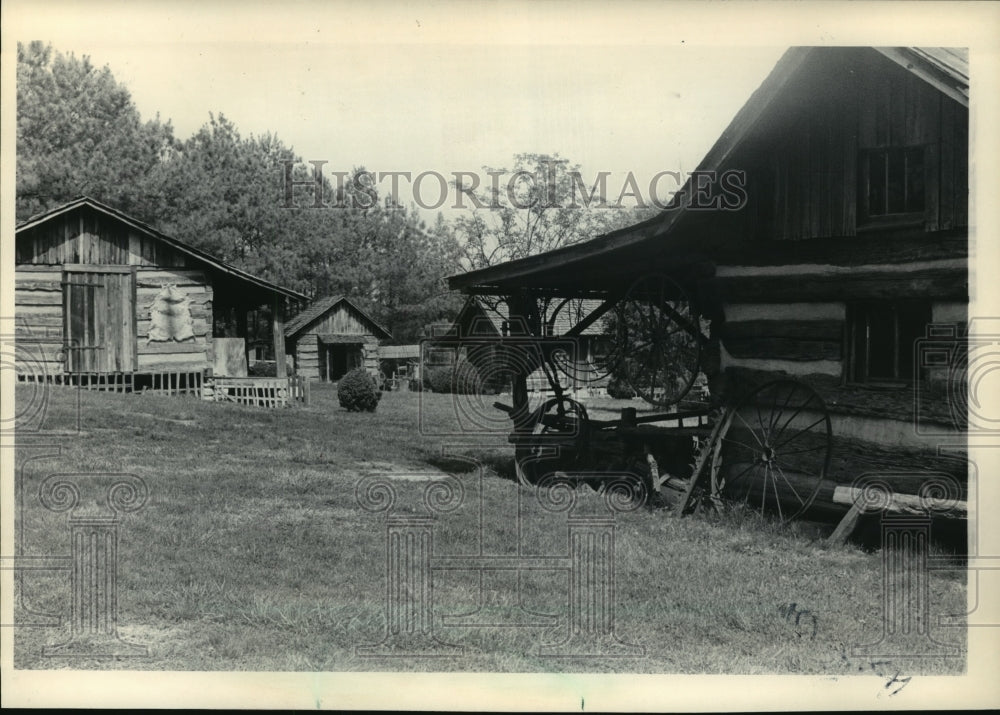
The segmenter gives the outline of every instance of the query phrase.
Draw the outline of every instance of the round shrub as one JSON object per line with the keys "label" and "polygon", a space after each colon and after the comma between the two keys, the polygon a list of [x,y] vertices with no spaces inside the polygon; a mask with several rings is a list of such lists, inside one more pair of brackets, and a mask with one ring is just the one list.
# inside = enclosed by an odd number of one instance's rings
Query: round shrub
{"label": "round shrub", "polygon": [[354,412],[366,411],[371,412],[375,411],[381,397],[381,393],[376,382],[365,369],[360,367],[352,370],[342,377],[338,384],[338,399],[341,406],[349,411]]}
{"label": "round shrub", "polygon": [[611,378],[608,384],[607,389],[608,396],[614,399],[630,399],[636,397],[637,393],[626,380],[616,376]]}
{"label": "round shrub", "polygon": [[424,370],[424,387],[436,393],[467,394],[483,394],[483,382],[476,367],[469,360],[461,359],[454,364],[447,366],[429,367]]}

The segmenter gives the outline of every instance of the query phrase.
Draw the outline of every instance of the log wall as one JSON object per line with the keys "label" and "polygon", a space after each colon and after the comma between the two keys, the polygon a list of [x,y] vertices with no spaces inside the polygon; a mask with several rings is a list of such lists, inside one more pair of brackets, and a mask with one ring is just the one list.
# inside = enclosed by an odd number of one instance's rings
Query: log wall
{"label": "log wall", "polygon": [[[212,306],[214,291],[210,280],[202,271],[192,270],[140,268],[137,272],[136,305],[138,355],[138,371],[200,370],[210,368],[214,362],[212,331]],[[150,310],[156,297],[167,283],[173,285],[188,297],[194,337],[183,341],[148,341],[151,324]]]}
{"label": "log wall", "polygon": [[18,266],[15,272],[15,335],[18,345],[15,355],[17,371],[38,375],[55,375],[63,372],[65,362],[63,354],[63,297],[62,286],[63,274],[60,266]]}
{"label": "log wall", "polygon": [[368,320],[345,303],[341,302],[337,304],[326,314],[289,340],[288,349],[289,353],[294,355],[296,373],[300,376],[312,379],[322,379],[326,371],[320,367],[320,336],[329,335],[358,336],[362,342],[362,364],[372,376],[379,376],[379,339],[374,333],[373,327]]}
{"label": "log wall", "polygon": [[[210,280],[202,271],[142,267],[136,273],[135,307],[137,350],[136,372],[173,371],[177,372],[202,370],[211,367],[213,359],[212,344],[212,312],[213,290]],[[20,345],[18,369],[38,374],[56,375],[65,371],[65,361],[63,353],[64,329],[63,271],[61,266],[21,265],[15,269],[15,334]],[[166,284],[172,284],[189,298],[194,337],[183,341],[149,342],[150,307],[158,294]]]}

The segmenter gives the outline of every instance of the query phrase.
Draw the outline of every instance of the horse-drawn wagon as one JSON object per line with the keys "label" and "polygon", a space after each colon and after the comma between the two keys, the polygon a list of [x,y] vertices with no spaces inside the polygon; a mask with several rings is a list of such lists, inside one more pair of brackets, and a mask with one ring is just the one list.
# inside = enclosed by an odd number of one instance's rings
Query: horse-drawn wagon
{"label": "horse-drawn wagon", "polygon": [[[540,368],[549,379],[552,395],[532,407],[515,388],[515,405],[494,404],[510,416],[517,474],[522,483],[541,486],[582,482],[634,504],[667,505],[664,495],[682,491],[676,511],[684,514],[700,502],[711,506],[735,502],[786,521],[806,513],[815,498],[830,459],[832,439],[831,422],[822,398],[804,382],[786,379],[768,381],[736,394],[728,392],[705,401],[688,398],[705,365],[702,357],[712,340],[703,332],[703,321],[679,284],[663,274],[635,280],[623,296],[608,298],[562,336],[552,336],[543,327],[541,336],[533,337],[525,330],[506,341],[499,337],[496,345],[516,384],[529,372]],[[628,385],[653,411],[623,406],[618,419],[599,419],[590,415],[585,402],[565,393],[564,384],[585,384],[613,374]],[[607,349],[584,366],[574,357],[573,337],[599,320]],[[535,299],[552,305],[550,324],[572,299]],[[707,377],[718,385],[716,374]]]}

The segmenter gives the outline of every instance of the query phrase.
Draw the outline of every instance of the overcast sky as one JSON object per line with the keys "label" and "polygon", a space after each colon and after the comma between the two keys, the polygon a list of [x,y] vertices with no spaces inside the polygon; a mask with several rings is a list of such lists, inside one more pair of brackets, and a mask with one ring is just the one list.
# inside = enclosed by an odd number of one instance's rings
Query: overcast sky
{"label": "overcast sky", "polygon": [[[413,8],[405,2],[361,10],[342,4],[298,3],[285,8],[223,2],[207,4],[171,3],[137,6],[106,2],[102,13],[89,4],[63,6],[32,23],[20,39],[43,39],[60,51],[90,56],[95,65],[108,65],[118,80],[127,86],[144,118],[170,119],[179,138],[186,138],[208,121],[210,112],[226,114],[244,135],[273,131],[305,160],[328,160],[327,172],[361,165],[379,172],[480,171],[483,166],[506,167],[518,152],[556,153],[581,165],[588,186],[600,171],[610,171],[609,195],[619,192],[626,172],[634,172],[643,191],[657,171],[691,171],[787,47],[726,47],[697,45],[649,31],[653,19],[669,30],[669,13],[612,16],[611,9],[574,15],[574,5],[558,2],[535,12],[501,12],[526,6],[496,3],[471,6],[446,3]],[[428,181],[424,201],[432,203],[439,190]],[[601,26],[614,17],[618,32]]]}
{"label": "overcast sky", "polygon": [[[658,171],[691,171],[790,45],[832,44],[971,46],[995,51],[995,23],[975,21],[968,5],[924,3],[707,3],[638,1],[608,4],[582,0],[528,3],[511,0],[468,2],[403,0],[359,3],[307,1],[272,3],[250,0],[156,0],[152,2],[40,0],[10,0],[2,5],[5,58],[11,58],[13,40],[42,39],[60,51],[89,55],[97,65],[107,65],[130,90],[142,116],[170,119],[179,138],[186,138],[208,121],[210,111],[226,114],[245,135],[271,131],[306,160],[325,160],[327,172],[362,165],[374,171],[450,172],[509,166],[515,152],[557,153],[581,165],[588,184],[602,171],[613,172],[608,194],[620,188],[626,172],[634,172],[643,188]],[[5,62],[4,93],[10,98],[12,66]],[[991,54],[973,52],[974,68]],[[10,100],[4,102],[5,126],[10,126]],[[979,93],[980,109],[993,94]]]}

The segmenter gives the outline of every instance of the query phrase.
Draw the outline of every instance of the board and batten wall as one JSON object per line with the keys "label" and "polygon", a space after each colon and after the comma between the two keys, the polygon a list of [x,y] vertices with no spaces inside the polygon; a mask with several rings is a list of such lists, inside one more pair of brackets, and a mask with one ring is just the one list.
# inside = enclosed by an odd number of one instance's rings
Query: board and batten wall
{"label": "board and batten wall", "polygon": [[733,159],[733,166],[747,171],[747,207],[740,214],[744,234],[768,240],[792,240],[857,235],[865,230],[859,218],[859,156],[862,151],[892,147],[922,147],[924,151],[924,189],[926,210],[919,229],[930,233],[968,226],[968,109],[918,77],[871,49],[864,51],[870,56],[864,60],[854,48],[832,49],[810,60],[815,66],[790,79],[788,89],[776,101],[766,125],[759,128],[758,140],[745,143],[746,149]]}
{"label": "board and batten wall", "polygon": [[379,376],[379,359],[378,354],[379,340],[368,321],[345,303],[340,302],[302,331],[289,340],[288,352],[295,356],[295,370],[298,375],[311,379],[320,379],[322,375],[320,365],[320,336],[329,335],[357,336],[361,342],[362,366],[373,376]]}
{"label": "board and batten wall", "polygon": [[[72,266],[76,272],[92,266],[99,273],[102,266],[135,266],[135,372],[202,370],[212,365],[213,287],[210,276],[187,255],[123,222],[86,206],[81,206],[19,233],[16,238],[15,297],[16,336],[20,344],[18,369],[37,373],[58,374],[65,370],[63,346],[65,332],[64,266]],[[149,341],[150,309],[159,292],[169,283],[188,297],[194,337],[181,341]]]}

